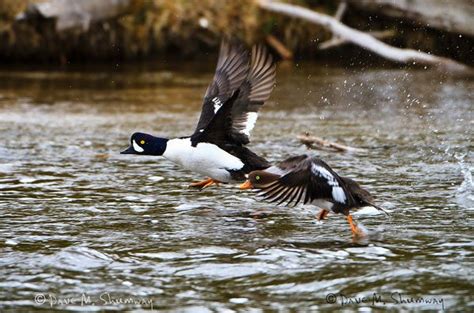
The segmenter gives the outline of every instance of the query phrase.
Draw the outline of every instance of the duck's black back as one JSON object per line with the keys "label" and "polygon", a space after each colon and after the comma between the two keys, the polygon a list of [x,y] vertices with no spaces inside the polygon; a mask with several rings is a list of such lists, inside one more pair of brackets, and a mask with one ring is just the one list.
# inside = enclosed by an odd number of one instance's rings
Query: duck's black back
{"label": "duck's black back", "polygon": [[345,185],[347,189],[351,194],[355,202],[355,206],[360,207],[367,205],[373,205],[374,199],[372,195],[365,189],[361,187],[358,183],[351,179],[346,177],[341,177],[341,178]]}
{"label": "duck's black back", "polygon": [[243,146],[230,143],[219,144],[220,148],[233,155],[240,159],[244,164],[242,170],[246,175],[252,171],[266,169],[272,165],[264,158],[256,154],[249,149]]}

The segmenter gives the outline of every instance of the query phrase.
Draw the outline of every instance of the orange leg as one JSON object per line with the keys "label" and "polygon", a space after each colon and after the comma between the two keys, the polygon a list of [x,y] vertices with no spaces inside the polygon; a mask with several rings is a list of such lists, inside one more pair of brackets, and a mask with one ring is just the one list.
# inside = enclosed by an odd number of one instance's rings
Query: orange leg
{"label": "orange leg", "polygon": [[325,209],[320,209],[322,210],[318,213],[317,217],[318,221],[320,221],[326,219],[327,215],[328,215],[329,211]]}
{"label": "orange leg", "polygon": [[365,236],[364,232],[359,229],[361,228],[358,228],[356,223],[353,220],[352,216],[350,215],[351,214],[347,215],[347,221],[348,221],[351,228],[352,233],[354,237],[361,237]]}
{"label": "orange leg", "polygon": [[216,185],[218,185],[219,181],[215,180],[211,179],[213,178],[208,178],[208,179],[201,181],[193,183],[190,184],[190,187],[200,188],[203,189],[215,184]]}

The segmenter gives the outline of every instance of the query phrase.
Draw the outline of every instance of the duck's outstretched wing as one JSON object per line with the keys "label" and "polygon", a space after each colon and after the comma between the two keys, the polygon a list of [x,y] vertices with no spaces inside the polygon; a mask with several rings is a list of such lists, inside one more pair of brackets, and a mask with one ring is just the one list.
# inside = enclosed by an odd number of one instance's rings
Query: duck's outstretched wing
{"label": "duck's outstretched wing", "polygon": [[340,176],[336,173],[324,162],[318,158],[306,156],[299,156],[283,161],[291,170],[273,183],[263,188],[261,194],[267,200],[280,203],[297,204],[301,201],[306,204],[311,202],[316,199],[330,199],[341,204],[346,204],[354,201],[352,198]]}
{"label": "duck's outstretched wing", "polygon": [[231,112],[234,104],[239,95],[239,90],[236,90],[232,96],[226,100],[211,119],[206,127],[200,131],[195,132],[190,138],[191,140],[192,146],[196,146],[199,142],[205,142],[212,143],[218,145],[232,144],[231,138],[229,136],[231,125],[232,125]]}
{"label": "duck's outstretched wing", "polygon": [[201,113],[195,132],[196,133],[204,130],[222,105],[232,96],[233,92],[241,86],[248,74],[249,68],[249,52],[239,43],[222,40],[216,70],[213,80],[208,87],[204,97]]}
{"label": "duck's outstretched wing", "polygon": [[252,48],[250,66],[250,70],[247,77],[239,89],[239,95],[234,104],[231,113],[232,122],[231,131],[231,136],[234,141],[241,144],[245,144],[249,143],[250,133],[254,127],[258,116],[258,111],[263,104],[267,101],[275,85],[276,65],[272,56],[263,45],[257,45]]}
{"label": "duck's outstretched wing", "polygon": [[205,127],[197,130],[192,136],[194,144],[197,142],[204,141],[219,144],[227,143],[237,145],[246,145],[249,141],[249,135],[256,121],[259,109],[269,97],[275,83],[275,72],[276,66],[271,55],[266,50],[264,46],[259,45],[254,47],[252,50],[251,68],[245,80],[233,95],[225,100],[220,107],[216,108],[215,113]]}

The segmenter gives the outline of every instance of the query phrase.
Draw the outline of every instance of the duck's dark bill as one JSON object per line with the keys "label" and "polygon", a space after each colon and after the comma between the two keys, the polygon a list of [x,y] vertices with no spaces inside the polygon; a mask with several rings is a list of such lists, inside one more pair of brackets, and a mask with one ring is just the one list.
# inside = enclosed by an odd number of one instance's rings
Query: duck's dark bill
{"label": "duck's dark bill", "polygon": [[132,146],[129,147],[125,150],[120,152],[120,154],[136,154],[136,153]]}

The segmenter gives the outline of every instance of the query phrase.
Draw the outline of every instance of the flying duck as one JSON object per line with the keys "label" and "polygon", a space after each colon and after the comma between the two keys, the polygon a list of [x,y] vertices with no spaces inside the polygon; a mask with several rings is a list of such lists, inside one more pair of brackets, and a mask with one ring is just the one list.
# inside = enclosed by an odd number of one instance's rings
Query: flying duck
{"label": "flying duck", "polygon": [[245,147],[249,142],[250,133],[254,126],[257,119],[259,109],[269,97],[275,83],[276,65],[272,57],[262,45],[253,46],[251,55],[240,45],[222,41],[215,75],[205,94],[200,117],[196,129],[191,136],[171,139],[158,137],[138,132],[132,135],[130,141],[130,147],[120,153],[125,154],[162,156],[187,169],[209,177],[205,180],[190,185],[194,187],[204,188],[220,182],[237,182],[245,180],[245,175],[252,171],[268,168],[270,165],[264,158],[260,157]]}
{"label": "flying duck", "polygon": [[327,164],[319,158],[306,155],[299,156],[291,157],[279,163],[264,170],[257,170],[249,173],[247,181],[240,185],[240,189],[246,189],[255,188],[261,190],[260,195],[271,202],[292,204],[297,205],[300,201],[305,204],[309,203],[314,204],[322,209],[318,216],[319,220],[324,219],[331,209],[334,213],[342,213],[346,216],[354,236],[363,236],[364,234],[353,220],[349,210],[367,206],[371,206],[386,213],[383,209],[374,204],[374,200],[370,193],[353,180],[349,178],[340,176]]}

